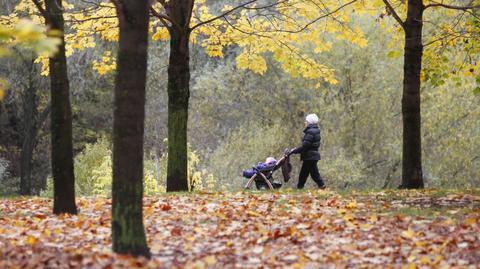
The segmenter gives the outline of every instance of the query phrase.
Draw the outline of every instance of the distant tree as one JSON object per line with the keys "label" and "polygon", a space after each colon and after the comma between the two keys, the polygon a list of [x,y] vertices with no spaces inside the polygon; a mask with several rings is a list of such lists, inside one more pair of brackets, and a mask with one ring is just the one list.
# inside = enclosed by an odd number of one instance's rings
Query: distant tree
{"label": "distant tree", "polygon": [[38,75],[37,65],[33,62],[34,58],[21,56],[23,65],[26,67],[28,73],[25,79],[24,83],[22,83],[23,87],[21,94],[22,112],[21,122],[22,122],[20,145],[20,195],[27,195],[38,194],[41,186],[34,188],[33,171],[34,150],[37,143],[39,130],[40,130],[50,114],[51,107],[49,102],[40,112],[39,109],[39,86],[36,78]]}
{"label": "distant tree", "polygon": [[112,193],[112,234],[113,250],[118,253],[122,253],[134,255],[150,256],[143,225],[142,203],[143,193],[143,159],[144,153],[143,148],[145,109],[145,94],[147,63],[148,32],[149,18],[149,4],[147,0],[116,0],[114,2],[118,17],[120,30],[115,85],[113,134],[113,170]]}

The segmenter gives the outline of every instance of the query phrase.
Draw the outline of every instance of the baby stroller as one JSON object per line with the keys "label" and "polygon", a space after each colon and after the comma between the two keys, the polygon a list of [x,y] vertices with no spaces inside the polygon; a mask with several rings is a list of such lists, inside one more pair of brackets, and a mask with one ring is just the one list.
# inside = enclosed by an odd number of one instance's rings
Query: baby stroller
{"label": "baby stroller", "polygon": [[272,190],[280,188],[283,184],[273,178],[273,173],[277,170],[281,168],[285,184],[290,179],[291,165],[289,161],[288,149],[284,151],[284,156],[278,161],[271,157],[267,158],[266,163],[259,163],[251,169],[243,171],[243,176],[249,179],[245,185],[245,189],[249,189],[254,181],[256,186],[257,190],[268,189]]}

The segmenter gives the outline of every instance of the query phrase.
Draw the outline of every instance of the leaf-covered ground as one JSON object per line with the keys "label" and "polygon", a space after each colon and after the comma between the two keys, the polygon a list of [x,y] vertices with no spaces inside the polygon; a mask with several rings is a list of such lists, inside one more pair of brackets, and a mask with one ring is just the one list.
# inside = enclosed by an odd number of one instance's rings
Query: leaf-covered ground
{"label": "leaf-covered ground", "polygon": [[281,267],[296,268],[391,267],[395,268],[446,267],[478,268],[480,264],[480,197],[477,190],[467,193],[428,191],[398,191],[338,194],[333,192],[312,190],[303,192],[221,193],[182,194],[145,198],[145,224],[149,243],[153,256],[150,261],[113,254],[110,250],[110,200],[103,198],[82,198],[77,201],[81,211],[78,216],[55,216],[50,213],[51,200],[39,198],[17,198],[0,200],[0,268],[132,268],[136,267],[157,268],[277,268]]}

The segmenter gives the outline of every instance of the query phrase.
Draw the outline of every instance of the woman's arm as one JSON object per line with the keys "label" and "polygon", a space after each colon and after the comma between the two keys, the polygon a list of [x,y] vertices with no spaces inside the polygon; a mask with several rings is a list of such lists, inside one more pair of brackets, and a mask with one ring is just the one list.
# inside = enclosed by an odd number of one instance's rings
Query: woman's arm
{"label": "woman's arm", "polygon": [[295,148],[290,151],[288,155],[294,154],[298,154],[302,152],[306,149],[308,149],[312,145],[314,137],[311,134],[307,133],[306,133],[302,142],[302,145],[299,147]]}

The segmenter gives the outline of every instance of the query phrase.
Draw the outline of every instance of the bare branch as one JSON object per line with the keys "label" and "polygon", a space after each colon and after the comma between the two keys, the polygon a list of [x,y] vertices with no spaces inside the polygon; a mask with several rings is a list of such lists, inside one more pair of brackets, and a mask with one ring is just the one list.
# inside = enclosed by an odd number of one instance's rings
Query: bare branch
{"label": "bare branch", "polygon": [[388,0],[383,0],[387,8],[392,14],[392,15],[397,21],[404,30],[406,30],[404,21],[400,18],[398,14]]}

